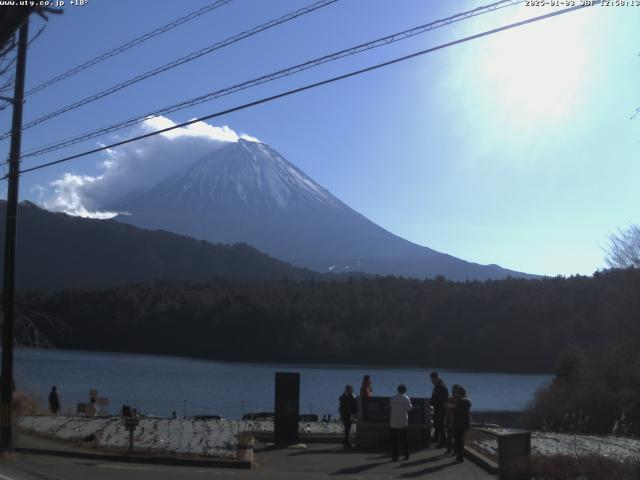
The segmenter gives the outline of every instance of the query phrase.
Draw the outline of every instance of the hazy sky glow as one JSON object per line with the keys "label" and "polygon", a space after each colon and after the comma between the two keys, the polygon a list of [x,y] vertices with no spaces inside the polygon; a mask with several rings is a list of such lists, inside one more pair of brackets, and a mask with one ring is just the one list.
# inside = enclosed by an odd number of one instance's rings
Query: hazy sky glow
{"label": "hazy sky glow", "polygon": [[[346,203],[389,230],[412,241],[472,261],[497,264],[516,270],[551,275],[588,274],[604,266],[602,249],[610,232],[640,220],[640,118],[629,119],[640,104],[640,7],[593,7],[457,46],[372,73],[224,117],[214,123],[268,143]],[[342,0],[336,4],[202,58],[25,132],[25,150],[129,117],[356,44],[488,3],[476,1]],[[310,3],[299,0],[238,0],[51,88],[29,97],[25,107],[25,122],[173,59]],[[209,2],[204,0],[158,2],[113,0],[65,10],[63,17],[52,17],[45,32],[29,51],[27,88]],[[466,21],[171,115],[171,120],[179,122],[311,82],[549,11],[520,5]],[[54,203],[57,184],[65,173],[89,179],[104,174],[110,152],[22,176],[21,198]],[[111,136],[24,162],[29,166],[114,140]],[[1,112],[3,130],[9,129],[10,111]],[[43,22],[34,18],[32,32]],[[178,155],[166,161],[186,161]]]}

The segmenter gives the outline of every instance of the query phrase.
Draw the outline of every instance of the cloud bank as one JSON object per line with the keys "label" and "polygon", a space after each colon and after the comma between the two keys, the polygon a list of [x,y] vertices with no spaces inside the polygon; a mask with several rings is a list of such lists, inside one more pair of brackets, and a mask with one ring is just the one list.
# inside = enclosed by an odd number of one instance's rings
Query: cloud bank
{"label": "cloud bank", "polygon": [[[193,124],[112,149],[106,150],[98,165],[99,173],[95,175],[90,175],[67,172],[45,186],[37,184],[31,191],[34,200],[48,210],[62,212],[76,216],[104,219],[113,217],[120,212],[104,211],[104,206],[134,191],[153,185],[200,158],[230,142],[236,142],[240,139],[256,142],[260,140],[245,134],[239,134],[227,126],[216,127],[201,121]],[[133,136],[151,132],[174,126],[174,121],[161,116],[147,119],[129,135]]]}

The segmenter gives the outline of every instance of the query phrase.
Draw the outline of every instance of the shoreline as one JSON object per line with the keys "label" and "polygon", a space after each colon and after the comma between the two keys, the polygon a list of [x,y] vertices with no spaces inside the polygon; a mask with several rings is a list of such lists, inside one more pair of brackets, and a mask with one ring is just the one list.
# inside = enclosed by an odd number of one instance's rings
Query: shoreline
{"label": "shoreline", "polygon": [[198,357],[152,352],[143,352],[100,350],[90,350],[79,348],[62,347],[58,348],[25,346],[16,346],[15,351],[23,350],[38,351],[57,351],[90,354],[103,354],[117,356],[124,356],[133,355],[143,357],[159,357],[196,361],[201,361],[221,364],[244,365],[248,366],[253,365],[280,367],[290,369],[294,368],[315,369],[372,369],[387,370],[406,369],[412,371],[424,371],[426,376],[432,371],[455,373],[472,373],[533,376],[552,376],[553,372],[487,369],[477,368],[448,367],[444,366],[437,367],[421,365],[361,363],[352,363],[330,362],[323,363],[287,362],[267,360],[238,360],[220,359],[209,357]]}

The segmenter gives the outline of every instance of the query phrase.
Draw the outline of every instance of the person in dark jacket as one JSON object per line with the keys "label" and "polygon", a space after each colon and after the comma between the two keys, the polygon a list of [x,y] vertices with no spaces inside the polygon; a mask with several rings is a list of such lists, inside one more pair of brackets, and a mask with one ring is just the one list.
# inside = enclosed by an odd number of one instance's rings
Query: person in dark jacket
{"label": "person in dark jacket", "polygon": [[463,462],[464,456],[464,437],[466,432],[470,429],[471,423],[471,413],[470,415],[471,402],[465,389],[460,385],[455,392],[456,402],[455,400],[453,423],[454,444],[458,462]]}
{"label": "person in dark jacket", "polygon": [[351,428],[355,415],[357,412],[357,400],[353,393],[353,388],[351,385],[347,385],[343,394],[339,398],[339,409],[340,415],[344,428],[344,440],[343,445],[347,448],[351,448],[351,444],[349,439]]}
{"label": "person in dark jacket", "polygon": [[58,395],[56,386],[52,386],[52,388],[48,398],[50,410],[52,414],[57,415],[60,409],[59,395]]}
{"label": "person in dark jacket", "polygon": [[446,441],[445,418],[446,414],[445,405],[449,397],[449,392],[444,382],[437,372],[432,372],[430,375],[431,381],[434,385],[430,402],[434,410],[433,418],[434,426],[434,438],[437,443],[437,448],[442,448],[446,447]]}

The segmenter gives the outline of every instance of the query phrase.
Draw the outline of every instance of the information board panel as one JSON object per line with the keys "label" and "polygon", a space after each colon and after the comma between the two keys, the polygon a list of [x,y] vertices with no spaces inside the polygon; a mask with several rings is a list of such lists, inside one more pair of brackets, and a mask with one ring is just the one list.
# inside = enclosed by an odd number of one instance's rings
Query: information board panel
{"label": "information board panel", "polygon": [[[363,410],[362,415],[363,422],[384,423],[388,423],[390,419],[390,397],[381,397],[376,396],[363,399],[362,406]],[[413,397],[411,401],[414,408],[409,413],[409,424],[423,424],[427,423],[429,409],[430,399]]]}

